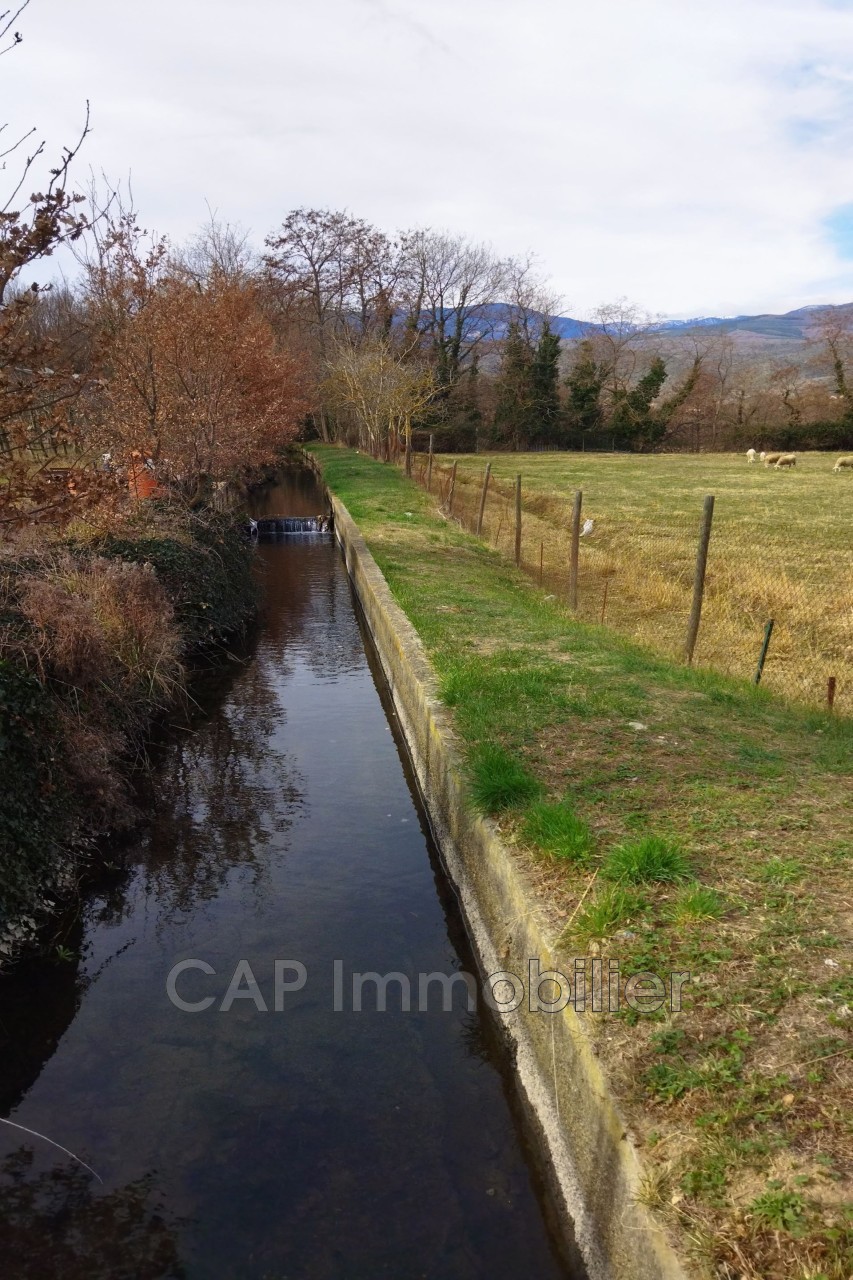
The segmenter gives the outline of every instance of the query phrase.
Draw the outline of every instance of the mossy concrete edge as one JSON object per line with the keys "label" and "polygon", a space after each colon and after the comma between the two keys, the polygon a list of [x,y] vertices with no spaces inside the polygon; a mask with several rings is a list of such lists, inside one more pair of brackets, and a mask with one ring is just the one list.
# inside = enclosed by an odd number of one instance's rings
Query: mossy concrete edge
{"label": "mossy concrete edge", "polygon": [[[438,698],[436,677],[417,632],[394,598],[360,531],[344,505],[330,493],[337,538],[380,659],[445,864],[459,894],[480,963],[488,975],[505,970],[527,982],[529,959],[538,959],[542,973],[557,966],[545,923],[516,863],[491,821],[475,816],[466,802],[462,768],[450,715]],[[554,1186],[574,1227],[574,1235],[592,1280],[685,1280],[687,1272],[660,1225],[637,1199],[644,1169],[605,1079],[583,1020],[571,1007],[559,1014],[530,1013],[524,1001],[517,1012],[500,1017],[513,1043],[517,1073],[527,1101],[538,1122],[552,1168]]]}

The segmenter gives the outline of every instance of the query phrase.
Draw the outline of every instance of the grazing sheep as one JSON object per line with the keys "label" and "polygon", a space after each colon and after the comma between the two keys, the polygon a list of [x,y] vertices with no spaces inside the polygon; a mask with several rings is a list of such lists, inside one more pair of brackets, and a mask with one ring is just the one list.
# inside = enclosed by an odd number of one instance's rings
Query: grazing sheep
{"label": "grazing sheep", "polygon": [[796,465],[797,459],[795,454],[790,453],[788,454],[782,454],[778,455],[775,465],[775,469],[787,467],[791,467]]}
{"label": "grazing sheep", "polygon": [[779,452],[771,453],[766,453],[762,452],[760,457],[766,468],[777,463],[781,455]]}
{"label": "grazing sheep", "polygon": [[834,472],[838,472],[844,469],[853,469],[853,455],[840,457],[837,461],[833,469]]}
{"label": "grazing sheep", "polygon": [[756,462],[758,456],[754,448],[750,448],[746,453],[748,463],[752,464]]}

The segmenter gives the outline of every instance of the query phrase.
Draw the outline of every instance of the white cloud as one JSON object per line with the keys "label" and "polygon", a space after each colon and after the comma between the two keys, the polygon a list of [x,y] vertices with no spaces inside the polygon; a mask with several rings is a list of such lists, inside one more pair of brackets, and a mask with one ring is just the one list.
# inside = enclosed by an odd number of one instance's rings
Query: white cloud
{"label": "white cloud", "polygon": [[816,0],[597,0],[430,0],[246,0],[238,8],[216,0],[150,0],[145,6],[120,6],[101,0],[35,0],[20,21],[26,44],[0,61],[6,116],[16,125],[35,121],[51,141],[69,140],[89,96],[95,129],[86,146],[85,162],[116,177],[131,171],[144,222],[182,237],[204,217],[205,198],[227,218],[251,226],[258,241],[296,204],[347,207],[389,229],[416,224],[441,225],[494,243],[502,252],[534,251],[575,314],[623,294],[660,313],[687,314],[774,310],[853,297],[852,265],[838,256],[824,220],[853,197],[853,17],[850,5]]}

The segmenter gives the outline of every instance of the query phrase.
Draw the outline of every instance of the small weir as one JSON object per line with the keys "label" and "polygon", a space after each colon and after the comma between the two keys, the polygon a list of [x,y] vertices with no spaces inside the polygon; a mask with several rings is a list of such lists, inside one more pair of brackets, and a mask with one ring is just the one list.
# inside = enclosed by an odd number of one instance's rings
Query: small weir
{"label": "small weir", "polygon": [[[265,599],[263,619],[251,646],[210,689],[195,691],[201,707],[159,747],[147,822],[131,845],[115,848],[117,868],[86,893],[81,910],[59,924],[49,954],[0,978],[0,1114],[19,1128],[0,1124],[0,1276],[44,1280],[142,1280],[184,1276],[192,1280],[553,1280],[584,1275],[562,1241],[534,1154],[526,1142],[510,1064],[490,1014],[469,1008],[465,981],[454,982],[447,1010],[439,987],[420,1000],[419,976],[477,973],[455,898],[443,873],[337,546],[332,538],[306,526],[259,540],[256,556]],[[313,472],[297,472],[260,496],[253,518],[309,522],[326,507]]]}
{"label": "small weir", "polygon": [[332,534],[333,530],[330,516],[266,516],[251,520],[249,528],[251,533],[258,537],[281,535],[303,536],[312,535]]}

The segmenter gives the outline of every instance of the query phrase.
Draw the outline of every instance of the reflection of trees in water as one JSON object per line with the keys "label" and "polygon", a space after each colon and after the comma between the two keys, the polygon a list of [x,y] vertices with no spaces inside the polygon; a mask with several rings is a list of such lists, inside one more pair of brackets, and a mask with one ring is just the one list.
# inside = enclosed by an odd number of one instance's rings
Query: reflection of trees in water
{"label": "reflection of trees in water", "polygon": [[469,1057],[476,1059],[490,1066],[494,1066],[495,1056],[495,1046],[485,1024],[485,1014],[466,1011],[462,1016],[460,1022],[460,1038]]}
{"label": "reflection of trees in water", "polygon": [[[276,672],[256,655],[235,679],[223,703],[162,752],[149,794],[149,818],[135,860],[141,867],[148,894],[159,898],[164,918],[172,911],[190,909],[194,903],[216,896],[235,867],[251,867],[257,884],[268,868],[267,850],[289,829],[298,810],[304,805],[301,780],[292,757],[274,741],[285,714],[275,687]],[[127,900],[127,879],[99,887],[98,899],[90,904],[90,918],[97,924],[116,924],[133,906]]]}
{"label": "reflection of trees in water", "polygon": [[287,662],[291,667],[298,657],[317,679],[338,679],[362,670],[364,666],[364,649],[354,610],[350,585],[336,545],[331,542],[283,542],[261,546],[265,591],[265,628],[262,648],[278,662]]}
{"label": "reflection of trees in water", "polygon": [[79,915],[71,919],[61,937],[69,958],[30,956],[22,958],[14,967],[0,975],[0,1116],[8,1117],[40,1075],[43,1068],[55,1052],[64,1034],[75,1018],[85,993],[117,957],[132,945],[132,940],[115,949],[90,973],[81,971],[81,953],[83,949],[83,922]]}
{"label": "reflection of trees in water", "polygon": [[[267,696],[262,673],[257,663],[240,682],[231,701],[206,724],[202,731],[176,748],[157,785],[157,808],[151,823],[142,860],[148,889],[179,910],[217,895],[233,867],[251,867],[257,880],[269,867],[265,856],[271,843],[288,830],[303,801],[299,776],[289,755],[273,744],[276,702]],[[244,704],[236,698],[243,691],[252,695]]]}
{"label": "reflection of trees in water", "polygon": [[78,919],[72,925],[65,940],[73,959],[61,961],[26,957],[0,977],[0,1116],[8,1116],[40,1074],[44,1065],[53,1055],[60,1040],[77,1013],[84,988],[80,967],[79,951],[82,940],[82,925]]}
{"label": "reflection of trees in water", "polygon": [[168,1213],[150,1175],[111,1192],[100,1194],[94,1190],[91,1174],[75,1164],[64,1164],[34,1175],[32,1150],[22,1146],[0,1161],[0,1273],[21,1280],[168,1280],[185,1276],[176,1236],[182,1222]]}
{"label": "reflection of trees in water", "polygon": [[328,500],[315,472],[309,468],[296,466],[281,472],[276,482],[256,489],[252,492],[251,512],[255,517],[272,516],[306,516],[320,514],[328,508]]}

